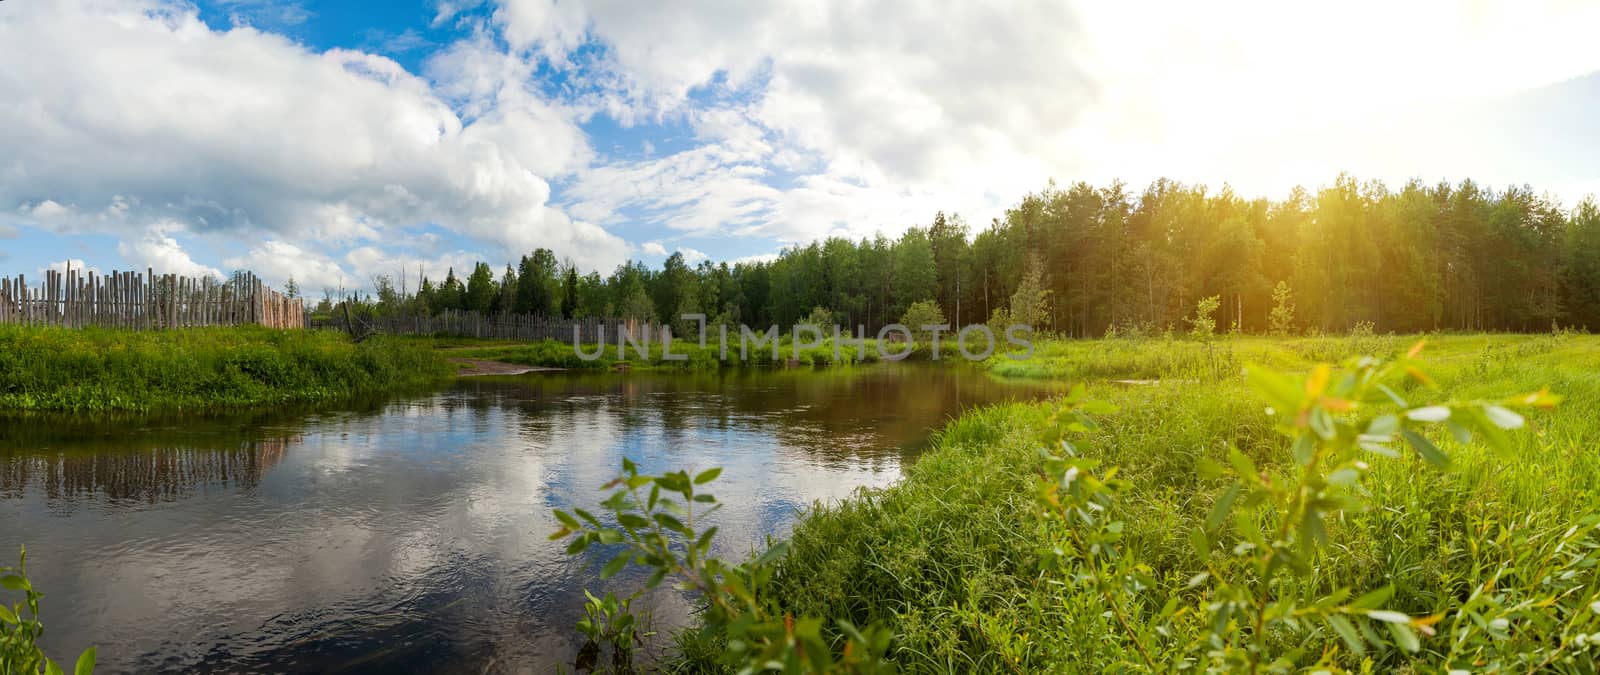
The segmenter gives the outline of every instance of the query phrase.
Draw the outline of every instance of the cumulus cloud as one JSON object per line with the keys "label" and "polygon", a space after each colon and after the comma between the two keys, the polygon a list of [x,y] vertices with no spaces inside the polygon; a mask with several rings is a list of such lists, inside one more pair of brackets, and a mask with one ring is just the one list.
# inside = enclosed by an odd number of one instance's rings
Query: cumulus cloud
{"label": "cumulus cloud", "polygon": [[158,274],[175,274],[189,276],[222,276],[221,270],[195,262],[171,232],[182,228],[175,223],[168,222],[154,225],[136,237],[125,238],[117,244],[118,254],[137,269],[144,268],[152,270]]}
{"label": "cumulus cloud", "polygon": [[279,240],[267,240],[258,244],[242,255],[227,258],[223,263],[231,269],[249,269],[261,276],[269,285],[282,286],[290,277],[303,289],[331,289],[364,287],[365,283],[357,284],[354,276],[342,268],[340,264],[324,253]]}
{"label": "cumulus cloud", "polygon": [[[1272,195],[1349,170],[1365,177],[1526,181],[1566,193],[1600,184],[1586,147],[1600,86],[1559,82],[1600,69],[1586,31],[1600,21],[1600,6],[1556,1],[1509,4],[1424,3],[1397,8],[1372,0],[1332,7],[1247,0],[1161,5],[1018,0],[944,5],[905,0],[848,4],[809,1],[636,3],[619,0],[437,0],[432,26],[455,33],[454,42],[432,46],[416,31],[360,33],[379,52],[432,49],[416,74],[386,56],[353,49],[314,50],[287,36],[315,17],[301,1],[227,0],[220,7],[236,27],[214,31],[182,0],[65,0],[20,4],[0,14],[0,44],[27,55],[0,71],[0,238],[24,223],[54,234],[113,233],[124,256],[203,273],[220,261],[312,287],[423,264],[434,279],[481,251],[493,262],[544,246],[586,268],[611,269],[631,251],[615,230],[644,226],[667,232],[626,232],[647,255],[666,256],[674,239],[744,236],[772,246],[830,236],[893,235],[943,209],[982,224],[1048,179],[1143,182],[1162,176]],[[1474,113],[1486,97],[1561,110],[1560,114]],[[418,225],[444,233],[448,244],[395,241]],[[588,137],[615,122],[626,128],[617,138]],[[258,241],[219,253],[193,245]],[[1545,130],[1528,137],[1498,133],[1510,127]],[[1524,94],[1537,86],[1560,91],[1544,98]]]}
{"label": "cumulus cloud", "polygon": [[91,272],[97,275],[101,274],[101,269],[89,265],[82,258],[70,258],[47,264],[36,269],[37,274],[41,279],[47,271],[54,271],[65,275],[70,270],[74,270],[80,274]]}
{"label": "cumulus cloud", "polygon": [[767,253],[738,257],[731,261],[730,264],[769,263],[779,258],[780,253]]}
{"label": "cumulus cloud", "polygon": [[713,230],[794,241],[831,232],[894,231],[929,218],[935,209],[963,211],[981,223],[1048,179],[1145,182],[1163,176],[1275,195],[1298,183],[1316,185],[1344,170],[1389,180],[1488,177],[1496,181],[1528,180],[1561,186],[1600,178],[1588,161],[1534,162],[1563,154],[1562,142],[1487,146],[1507,125],[1463,118],[1461,111],[1600,69],[1600,53],[1586,48],[1588,27],[1600,21],[1600,6],[1558,1],[1510,4],[1421,3],[1398,8],[1373,0],[1333,7],[1240,0],[1206,5],[1016,1],[949,6],[894,1],[848,7],[826,2],[565,3],[554,0],[500,0],[495,19],[513,47],[558,64],[588,39],[603,45],[602,73],[578,72],[603,92],[598,109],[626,108],[620,119],[687,118],[704,145],[672,156],[605,165],[582,175],[573,211],[607,223],[632,206],[657,222],[698,234]]}
{"label": "cumulus cloud", "polygon": [[1094,87],[1075,52],[1081,30],[1072,8],[1059,2],[1036,0],[932,6],[909,1],[870,3],[849,8],[800,0],[766,3],[568,3],[551,0],[501,0],[495,19],[511,44],[549,55],[568,55],[586,34],[607,45],[612,78],[619,95],[650,111],[670,110],[687,102],[691,91],[703,88],[760,88],[749,111],[753,121],[791,145],[820,154],[833,170],[866,180],[945,182],[991,168],[1001,161],[1027,158],[1058,141],[1094,96]]}
{"label": "cumulus cloud", "polygon": [[82,214],[77,225],[117,232],[138,231],[160,221],[176,221],[195,233],[225,233],[347,245],[373,240],[388,227],[429,221],[484,242],[522,251],[541,244],[590,266],[608,267],[624,258],[626,244],[597,225],[573,220],[550,204],[550,179],[584,165],[588,142],[569,113],[546,103],[526,87],[501,87],[489,93],[489,105],[464,118],[451,105],[480,92],[460,85],[495,67],[442,56],[432,71],[447,82],[440,92],[386,57],[350,50],[312,51],[281,36],[247,27],[215,32],[199,20],[192,6],[163,0],[68,0],[20,6],[0,14],[0,43],[29,56],[0,71],[0,116],[8,120],[0,149],[0,204],[32,206],[16,219],[32,222]]}
{"label": "cumulus cloud", "polygon": [[258,244],[243,254],[224,260],[227,267],[253,270],[270,285],[282,286],[291,276],[301,288],[311,291],[371,289],[377,276],[387,277],[396,288],[417,289],[421,275],[438,284],[452,268],[459,279],[471,272],[474,263],[486,257],[476,252],[457,250],[430,257],[419,256],[411,252],[369,245],[357,247],[338,255],[280,240],[268,240]]}

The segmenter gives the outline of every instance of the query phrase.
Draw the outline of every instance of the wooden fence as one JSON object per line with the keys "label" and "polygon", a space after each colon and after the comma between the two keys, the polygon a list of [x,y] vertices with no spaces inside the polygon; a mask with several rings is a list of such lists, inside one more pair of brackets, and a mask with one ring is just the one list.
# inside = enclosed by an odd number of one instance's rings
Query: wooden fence
{"label": "wooden fence", "polygon": [[156,274],[148,268],[145,274],[122,272],[98,275],[93,272],[47,270],[43,281],[37,288],[30,288],[24,275],[0,279],[0,323],[56,326],[74,328],[91,326],[145,330],[205,326],[253,324],[282,329],[305,327],[303,299],[291,299],[267,287],[253,274],[245,273],[227,281],[204,277],[195,278]]}
{"label": "wooden fence", "polygon": [[[575,333],[580,343],[589,344],[601,341],[602,333],[606,342],[615,344],[620,331],[625,331],[634,341],[642,341],[647,333],[652,343],[660,341],[666,330],[664,325],[646,323],[631,319],[597,318],[568,319],[526,314],[498,314],[456,310],[446,310],[435,315],[372,317],[352,317],[355,327],[352,331],[341,312],[337,311],[328,319],[307,320],[305,325],[314,328],[345,330],[358,334],[367,333],[410,335],[440,335],[524,341],[553,340],[565,343],[573,342]],[[695,335],[677,337],[699,339]]]}

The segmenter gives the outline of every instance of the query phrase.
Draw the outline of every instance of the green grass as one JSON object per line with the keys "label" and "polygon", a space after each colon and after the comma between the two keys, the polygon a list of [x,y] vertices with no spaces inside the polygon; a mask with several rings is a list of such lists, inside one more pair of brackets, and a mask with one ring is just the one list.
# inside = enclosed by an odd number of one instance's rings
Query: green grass
{"label": "green grass", "polygon": [[[1496,397],[1548,387],[1566,397],[1561,407],[1534,416],[1504,454],[1439,438],[1455,462],[1450,472],[1434,470],[1411,455],[1373,460],[1366,511],[1346,513],[1330,530],[1332,545],[1321,550],[1308,577],[1298,577],[1287,593],[1307,601],[1344,585],[1363,592],[1392,582],[1396,592],[1388,607],[1415,616],[1442,614],[1439,635],[1425,638],[1417,655],[1386,649],[1366,654],[1375,670],[1433,670],[1450,657],[1455,626],[1470,619],[1457,611],[1474,592],[1501,608],[1526,604],[1540,620],[1516,620],[1478,658],[1521,672],[1517,658],[1576,655],[1577,671],[1588,658],[1561,625],[1568,617],[1544,606],[1567,584],[1600,584],[1590,551],[1600,547],[1593,527],[1571,529],[1600,508],[1600,338],[1575,336],[1434,335],[1424,353],[1443,391],[1458,398]],[[1064,591],[1039,572],[1041,538],[1033,513],[1036,481],[1042,470],[1040,440],[1057,402],[1011,404],[974,411],[951,423],[898,485],[812,508],[792,532],[792,550],[776,575],[774,600],[787,612],[889,625],[896,635],[892,656],[909,672],[1081,672],[1140,661],[1096,594]],[[1149,565],[1156,582],[1131,620],[1151,626],[1168,598],[1174,600],[1176,641],[1205,635],[1205,600],[1186,583],[1203,569],[1186,537],[1204,522],[1225,481],[1200,477],[1200,460],[1226,461],[1227,447],[1236,445],[1269,474],[1287,470],[1290,450],[1238,373],[1211,365],[1219,350],[1231,350],[1230,362],[1256,362],[1290,370],[1351,353],[1403,350],[1417,338],[1368,338],[1223,340],[1208,354],[1194,343],[1101,341],[1041,344],[1031,377],[1064,373],[1090,381],[1090,394],[1120,407],[1083,440],[1090,453],[1133,485],[1114,506],[1126,527],[1121,545],[1126,554]],[[1327,627],[1309,625],[1270,637],[1281,651],[1303,646],[1302,667],[1330,649],[1335,661],[1356,669],[1363,665]],[[679,649],[691,666],[710,649],[691,637],[679,636]],[[1444,396],[1418,387],[1402,392],[1415,403]],[[1106,379],[1160,379],[1163,384],[1120,385]],[[1018,372],[1019,366],[995,360],[993,370]]]}
{"label": "green grass", "polygon": [[328,401],[367,394],[421,387],[447,379],[454,371],[443,355],[423,342],[376,336],[357,345],[339,333],[320,331],[284,331],[253,327],[205,328],[144,332],[94,329],[0,326],[0,411],[186,411]]}

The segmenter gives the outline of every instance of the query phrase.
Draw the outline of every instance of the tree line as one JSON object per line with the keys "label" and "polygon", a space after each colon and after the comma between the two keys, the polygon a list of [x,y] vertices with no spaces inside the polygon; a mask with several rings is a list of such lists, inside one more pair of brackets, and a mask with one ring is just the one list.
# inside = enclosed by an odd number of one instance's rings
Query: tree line
{"label": "tree line", "polygon": [[1600,207],[1590,198],[1569,210],[1527,186],[1494,190],[1472,182],[1427,184],[1414,179],[1398,189],[1344,175],[1314,193],[1298,187],[1281,200],[1243,198],[1232,192],[1160,179],[1137,193],[1119,181],[1102,187],[1079,182],[1063,189],[1052,182],[976,231],[959,216],[942,213],[892,239],[882,234],[857,240],[836,237],[787,248],[771,261],[690,263],[675,252],[658,270],[631,260],[608,274],[582,273],[547,249],[538,249],[499,272],[481,261],[463,279],[451,268],[440,282],[419,274],[415,293],[397,289],[391,277],[374,279],[376,312],[431,312],[454,309],[583,317],[608,316],[677,323],[683,313],[704,313],[715,323],[787,326],[804,321],[876,328],[899,320],[919,302],[917,317],[938,316],[958,325],[1009,318],[1065,335],[1091,338],[1113,331],[1181,331],[1199,299],[1218,297],[1217,327],[1252,332],[1344,331],[1369,321],[1379,331],[1475,330],[1546,331],[1553,324],[1600,327]]}

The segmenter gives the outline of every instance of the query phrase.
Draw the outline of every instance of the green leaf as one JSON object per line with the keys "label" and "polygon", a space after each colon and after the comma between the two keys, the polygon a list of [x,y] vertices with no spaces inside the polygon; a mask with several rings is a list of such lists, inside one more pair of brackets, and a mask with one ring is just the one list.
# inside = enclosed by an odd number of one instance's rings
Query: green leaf
{"label": "green leaf", "polygon": [[1193,528],[1190,533],[1190,542],[1196,555],[1202,561],[1209,559],[1210,549],[1210,542],[1205,530],[1198,528]]}
{"label": "green leaf", "polygon": [[1353,653],[1364,654],[1366,650],[1364,642],[1356,630],[1344,616],[1336,614],[1330,614],[1325,616],[1326,623],[1336,632]]}
{"label": "green leaf", "polygon": [[786,555],[788,551],[789,545],[788,540],[780,540],[759,555],[756,560],[756,565],[766,565],[776,561]]}
{"label": "green leaf", "polygon": [[665,513],[658,513],[654,515],[655,520],[664,528],[681,533],[686,531],[686,529],[682,522],[672,515]]}
{"label": "green leaf", "polygon": [[687,493],[692,487],[691,481],[685,472],[678,471],[665,474],[655,479],[656,483],[661,486],[664,490],[681,493]]}
{"label": "green leaf", "polygon": [[64,675],[64,673],[60,667],[53,660],[46,659],[44,671],[45,675]]}
{"label": "green leaf", "polygon": [[582,527],[578,520],[564,511],[559,509],[554,511],[555,516],[562,525],[571,530],[580,530]]}
{"label": "green leaf", "polygon": [[1444,469],[1450,467],[1450,460],[1448,456],[1424,436],[1410,429],[1402,429],[1401,434],[1405,439],[1419,454],[1425,461],[1439,468]]}
{"label": "green leaf", "polygon": [[648,579],[646,583],[646,588],[656,588],[661,583],[668,572],[666,568],[657,568]]}
{"label": "green leaf", "polygon": [[1393,596],[1394,589],[1392,585],[1387,585],[1362,595],[1350,604],[1350,607],[1354,609],[1375,609],[1382,606],[1385,603]]}
{"label": "green leaf", "polygon": [[1206,531],[1215,531],[1221,524],[1231,510],[1234,503],[1240,492],[1241,488],[1238,483],[1233,483],[1217,499],[1206,520]]}
{"label": "green leaf", "polygon": [[0,586],[7,589],[25,591],[32,590],[28,581],[23,577],[16,575],[8,575],[0,578]]}
{"label": "green leaf", "polygon": [[1389,436],[1395,433],[1399,430],[1400,426],[1398,419],[1395,415],[1387,414],[1376,418],[1370,421],[1365,432],[1367,434],[1379,436]]}
{"label": "green leaf", "polygon": [[714,480],[722,473],[722,467],[714,467],[696,475],[693,479],[694,485],[702,485],[710,482]]}
{"label": "green leaf", "polygon": [[1511,451],[1511,439],[1502,428],[1492,421],[1488,415],[1483,409],[1471,408],[1467,410],[1481,435],[1495,451],[1504,453]]}
{"label": "green leaf", "polygon": [[1450,408],[1443,406],[1427,406],[1406,411],[1406,417],[1414,421],[1432,423],[1444,421],[1450,417]]}
{"label": "green leaf", "polygon": [[1297,464],[1304,465],[1310,462],[1315,454],[1317,443],[1316,438],[1311,435],[1298,435],[1295,440],[1292,446],[1292,454]]}
{"label": "green leaf", "polygon": [[630,551],[618,555],[606,564],[602,570],[600,576],[601,580],[608,579],[618,573],[625,568],[632,558],[632,552]]}
{"label": "green leaf", "polygon": [[1253,486],[1261,481],[1259,472],[1250,458],[1236,447],[1230,447],[1229,456],[1230,462],[1239,476]]}
{"label": "green leaf", "polygon": [[1312,409],[1309,418],[1309,426],[1315,434],[1325,440],[1332,440],[1337,434],[1332,416],[1326,409],[1319,406]]}
{"label": "green leaf", "polygon": [[94,670],[96,662],[96,647],[90,647],[81,654],[76,663],[74,670],[74,675],[91,675]]}
{"label": "green leaf", "polygon": [[715,525],[706,529],[695,542],[695,546],[702,551],[707,550],[711,541],[718,529]]}
{"label": "green leaf", "polygon": [[1366,438],[1358,439],[1358,445],[1365,450],[1391,458],[1398,457],[1399,453],[1392,448],[1380,442],[1376,442]]}
{"label": "green leaf", "polygon": [[1488,405],[1483,408],[1484,413],[1489,421],[1499,428],[1509,430],[1518,429],[1524,426],[1525,422],[1523,416],[1503,407],[1495,405]]}
{"label": "green leaf", "polygon": [[1352,466],[1345,466],[1335,470],[1329,474],[1326,480],[1331,484],[1346,487],[1354,484],[1360,478],[1360,472]]}
{"label": "green leaf", "polygon": [[1372,610],[1367,612],[1367,616],[1373,620],[1388,623],[1396,623],[1409,624],[1411,620],[1410,616],[1400,612],[1385,610]]}
{"label": "green leaf", "polygon": [[1266,368],[1251,365],[1245,369],[1248,383],[1283,415],[1293,416],[1302,406],[1305,399],[1304,387],[1291,378]]}
{"label": "green leaf", "polygon": [[1396,623],[1388,623],[1387,626],[1392,636],[1394,637],[1396,645],[1406,652],[1414,653],[1420,650],[1420,643],[1415,633],[1408,624]]}
{"label": "green leaf", "polygon": [[1386,385],[1381,383],[1376,385],[1376,388],[1383,393],[1397,406],[1403,408],[1408,407],[1406,400]]}
{"label": "green leaf", "polygon": [[3,605],[0,605],[0,622],[12,624],[19,624],[20,622],[17,616],[8,608]]}

